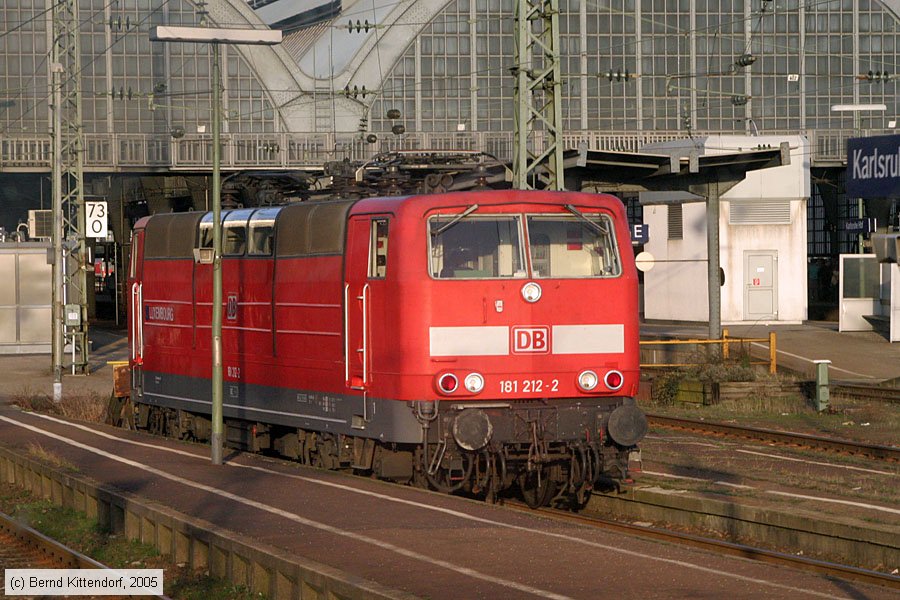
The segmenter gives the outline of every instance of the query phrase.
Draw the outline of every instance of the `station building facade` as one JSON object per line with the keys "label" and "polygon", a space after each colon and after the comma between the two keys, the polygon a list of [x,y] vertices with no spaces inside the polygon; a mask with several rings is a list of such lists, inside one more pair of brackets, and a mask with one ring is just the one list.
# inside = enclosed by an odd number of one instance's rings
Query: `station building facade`
{"label": "station building facade", "polygon": [[655,260],[650,270],[643,274],[643,313],[646,319],[701,322],[709,319],[708,287],[699,283],[708,281],[707,256],[709,230],[706,200],[719,202],[717,238],[719,243],[721,317],[722,323],[800,323],[808,318],[809,286],[807,256],[807,214],[811,183],[808,140],[802,136],[710,136],[698,139],[687,148],[684,141],[657,144],[653,151],[683,153],[689,150],[711,156],[723,154],[722,147],[748,148],[758,143],[787,142],[790,156],[789,164],[748,172],[743,180],[710,199],[681,194],[681,203],[672,203],[675,194],[654,192],[644,199],[643,220],[651,235],[644,248]]}

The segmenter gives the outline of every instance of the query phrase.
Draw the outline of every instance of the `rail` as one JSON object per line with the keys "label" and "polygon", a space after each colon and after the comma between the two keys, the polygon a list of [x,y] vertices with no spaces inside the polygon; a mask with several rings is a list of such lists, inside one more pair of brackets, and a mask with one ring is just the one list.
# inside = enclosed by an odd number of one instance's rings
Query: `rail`
{"label": "rail", "polygon": [[844,395],[859,398],[889,402],[894,403],[900,403],[900,388],[863,384],[858,384],[844,382],[835,384],[831,388],[831,395]]}
{"label": "rail", "polygon": [[[746,356],[751,357],[749,364],[754,365],[768,365],[769,373],[773,374],[777,373],[777,353],[776,332],[770,332],[768,338],[751,338],[729,337],[727,329],[723,329],[723,338],[711,340],[707,339],[669,340],[643,340],[639,342],[641,347],[654,346],[671,346],[692,345],[696,346],[713,345],[720,345],[722,358],[728,361],[731,357],[731,351],[734,344],[747,345]],[[641,363],[641,368],[659,368],[700,366],[701,362],[655,362]],[[767,360],[753,360],[749,346],[754,343],[768,344],[769,350]]]}
{"label": "rail", "polygon": [[791,432],[714,422],[655,414],[647,414],[650,425],[711,435],[747,439],[772,444],[805,448],[851,455],[857,455],[888,462],[900,462],[900,447],[865,443],[795,432]]}

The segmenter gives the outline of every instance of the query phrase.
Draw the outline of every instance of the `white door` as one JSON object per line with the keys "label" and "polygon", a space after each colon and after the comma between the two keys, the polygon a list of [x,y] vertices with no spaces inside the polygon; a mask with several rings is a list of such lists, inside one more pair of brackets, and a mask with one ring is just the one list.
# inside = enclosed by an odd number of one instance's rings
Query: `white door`
{"label": "white door", "polygon": [[778,310],[777,285],[777,250],[749,250],[744,252],[744,320],[752,321],[777,319]]}

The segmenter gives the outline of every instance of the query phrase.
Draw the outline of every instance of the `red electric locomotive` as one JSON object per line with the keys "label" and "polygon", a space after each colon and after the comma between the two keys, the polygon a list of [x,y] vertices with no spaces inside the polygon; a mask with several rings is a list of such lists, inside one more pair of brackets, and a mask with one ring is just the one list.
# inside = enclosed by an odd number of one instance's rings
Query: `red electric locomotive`
{"label": "red electric locomotive", "polygon": [[[284,206],[222,211],[223,349],[225,442],[239,448],[271,451],[324,468],[351,468],[385,478],[424,484],[446,491],[464,490],[491,497],[516,482],[532,507],[563,496],[583,501],[597,482],[628,479],[628,455],[646,432],[646,419],[633,400],[639,383],[637,279],[623,204],[611,195],[560,192],[487,191],[431,195],[297,203]],[[211,213],[176,213],[144,218],[135,226],[129,276],[131,361],[137,425],[166,435],[210,439],[212,266],[199,258],[213,246]]]}

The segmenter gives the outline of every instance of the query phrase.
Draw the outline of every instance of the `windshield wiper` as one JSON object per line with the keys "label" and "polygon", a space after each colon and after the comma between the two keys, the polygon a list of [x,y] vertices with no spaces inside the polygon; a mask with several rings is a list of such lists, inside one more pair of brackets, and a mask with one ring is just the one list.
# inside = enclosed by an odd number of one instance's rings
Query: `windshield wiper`
{"label": "windshield wiper", "polygon": [[568,211],[574,215],[586,224],[593,230],[598,233],[605,236],[610,234],[605,227],[591,220],[574,206],[570,204],[566,204],[565,207]]}
{"label": "windshield wiper", "polygon": [[474,204],[442,226],[436,230],[432,231],[430,235],[435,236],[439,235],[475,211],[479,208],[479,204]]}

